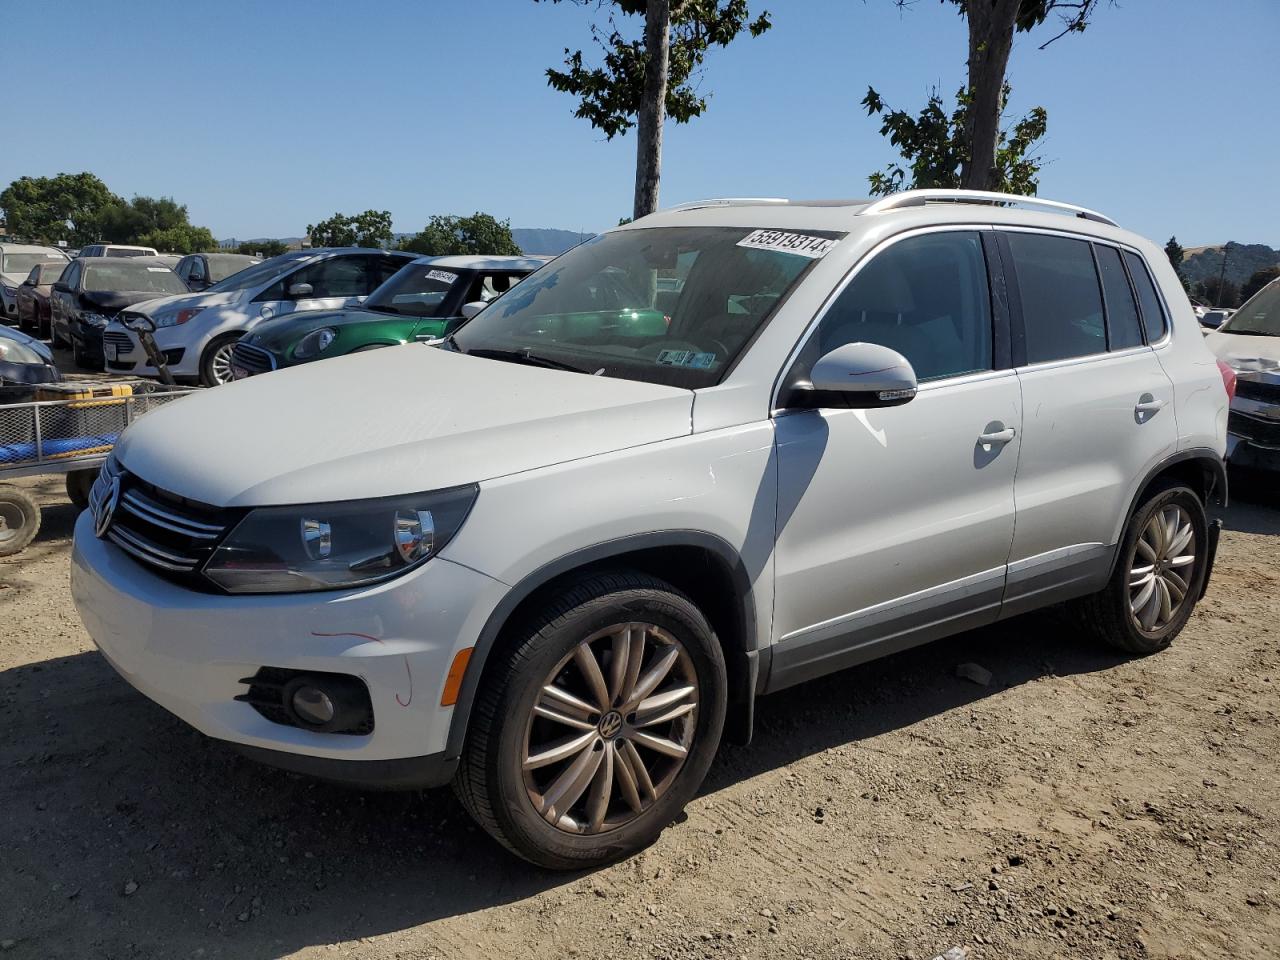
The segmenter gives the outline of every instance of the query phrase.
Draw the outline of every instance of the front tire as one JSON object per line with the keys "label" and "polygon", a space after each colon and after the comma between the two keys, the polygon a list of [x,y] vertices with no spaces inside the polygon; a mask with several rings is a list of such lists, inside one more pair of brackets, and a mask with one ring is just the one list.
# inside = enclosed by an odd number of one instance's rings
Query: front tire
{"label": "front tire", "polygon": [[1157,487],[1133,513],[1122,538],[1113,575],[1104,589],[1073,604],[1082,627],[1099,639],[1126,653],[1145,655],[1165,650],[1186,625],[1202,592],[1208,564],[1208,522],[1201,498],[1190,488],[1181,484],[1167,484]]}
{"label": "front tire", "polygon": [[208,345],[201,356],[199,377],[201,386],[210,387],[232,382],[231,365],[232,350],[242,334],[233,333],[222,335],[213,339]]}
{"label": "front tire", "polygon": [[41,513],[39,507],[31,496],[18,487],[9,485],[0,485],[0,558],[19,553],[29,545],[36,535],[41,525]]}
{"label": "front tire", "polygon": [[627,571],[589,576],[553,595],[494,656],[475,705],[454,790],[479,825],[515,853],[536,865],[552,869],[581,869],[610,863],[650,844],[695,795],[716,753],[728,704],[724,657],[714,632],[698,607],[671,585],[650,576]]}

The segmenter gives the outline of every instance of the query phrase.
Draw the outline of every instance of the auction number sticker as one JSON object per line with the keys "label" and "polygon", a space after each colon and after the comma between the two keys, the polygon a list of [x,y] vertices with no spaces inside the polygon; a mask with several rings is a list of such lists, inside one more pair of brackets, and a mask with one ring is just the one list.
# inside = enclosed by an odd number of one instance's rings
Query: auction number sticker
{"label": "auction number sticker", "polygon": [[773,230],[761,229],[753,232],[737,243],[737,246],[755,249],[770,250],[791,253],[814,259],[820,258],[826,254],[836,242],[835,240],[803,234]]}
{"label": "auction number sticker", "polygon": [[442,270],[431,270],[426,275],[427,279],[435,280],[450,284],[457,280],[458,274]]}
{"label": "auction number sticker", "polygon": [[713,365],[715,358],[715,352],[706,352],[671,350],[663,350],[658,355],[656,361],[659,365],[686,367],[698,369],[708,369]]}
{"label": "auction number sticker", "polygon": [[163,273],[171,273],[170,269],[166,267],[150,267],[146,268],[148,272]]}

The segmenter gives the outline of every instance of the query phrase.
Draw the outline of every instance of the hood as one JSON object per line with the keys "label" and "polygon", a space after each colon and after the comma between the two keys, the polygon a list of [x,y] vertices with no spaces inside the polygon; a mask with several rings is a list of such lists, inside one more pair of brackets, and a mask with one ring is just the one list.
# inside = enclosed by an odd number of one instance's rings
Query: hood
{"label": "hood", "polygon": [[133,305],[133,311],[152,317],[160,310],[177,310],[191,308],[205,308],[241,301],[250,291],[229,291],[217,293],[202,293],[167,295],[153,298]]}
{"label": "hood", "polygon": [[1263,370],[1274,369],[1280,362],[1280,337],[1268,336],[1238,335],[1228,332],[1214,331],[1205,336],[1205,342],[1214,354],[1238,371]]}
{"label": "hood", "polygon": [[395,495],[460,485],[690,434],[693,391],[658,385],[544,369],[448,352],[420,343],[302,365],[199,392],[154,410],[128,428],[115,448],[119,461],[127,470],[168,491],[216,506],[252,506],[333,501]]}
{"label": "hood", "polygon": [[375,318],[400,319],[413,319],[384,314],[380,314],[357,308],[348,308],[339,310],[319,310],[285,314],[269,319],[254,326],[251,332],[242,339],[246,342],[274,352],[288,348],[309,332],[322,327],[339,327],[354,323],[363,323]]}
{"label": "hood", "polygon": [[79,295],[85,300],[102,310],[113,313],[154,297],[154,291],[107,291],[85,290]]}
{"label": "hood", "polygon": [[8,273],[4,273],[0,274],[0,278],[6,286],[16,287],[21,285],[29,274],[29,272],[24,274]]}

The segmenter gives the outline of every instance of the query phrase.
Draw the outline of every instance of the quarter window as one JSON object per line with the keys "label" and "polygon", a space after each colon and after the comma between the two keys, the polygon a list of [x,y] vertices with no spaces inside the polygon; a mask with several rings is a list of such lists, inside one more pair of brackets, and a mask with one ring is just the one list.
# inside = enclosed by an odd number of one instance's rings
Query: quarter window
{"label": "quarter window", "polygon": [[978,232],[949,232],[922,235],[902,240],[878,255],[860,271],[827,311],[801,357],[802,377],[821,356],[849,342],[869,342],[886,346],[903,355],[912,365],[920,382],[987,370],[992,368],[992,316],[985,258]]}
{"label": "quarter window", "polygon": [[1114,351],[1142,345],[1142,334],[1137,306],[1118,250],[1113,247],[1095,244],[1094,249],[1096,254],[1105,299],[1109,348]]}
{"label": "quarter window", "polygon": [[1141,257],[1126,250],[1125,257],[1141,309],[1143,323],[1149,343],[1154,343],[1163,337],[1165,330],[1164,312],[1149,273]]}
{"label": "quarter window", "polygon": [[1025,329],[1027,363],[1037,363],[1105,353],[1107,348],[1103,303],[1093,257],[1089,242],[1064,237],[1030,233],[1008,232],[1007,237],[1014,264]]}

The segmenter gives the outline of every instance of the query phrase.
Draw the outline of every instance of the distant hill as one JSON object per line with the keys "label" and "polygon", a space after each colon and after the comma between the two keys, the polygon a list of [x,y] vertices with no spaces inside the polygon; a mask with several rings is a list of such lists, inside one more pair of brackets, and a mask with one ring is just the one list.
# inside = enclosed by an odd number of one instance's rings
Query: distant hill
{"label": "distant hill", "polygon": [[[1231,242],[1227,257],[1225,278],[1239,287],[1256,271],[1263,268],[1280,264],[1280,251],[1263,244],[1243,244]],[[1191,247],[1185,248],[1185,257],[1181,267],[1183,275],[1194,283],[1216,278],[1222,273],[1224,244],[1213,246]]]}

